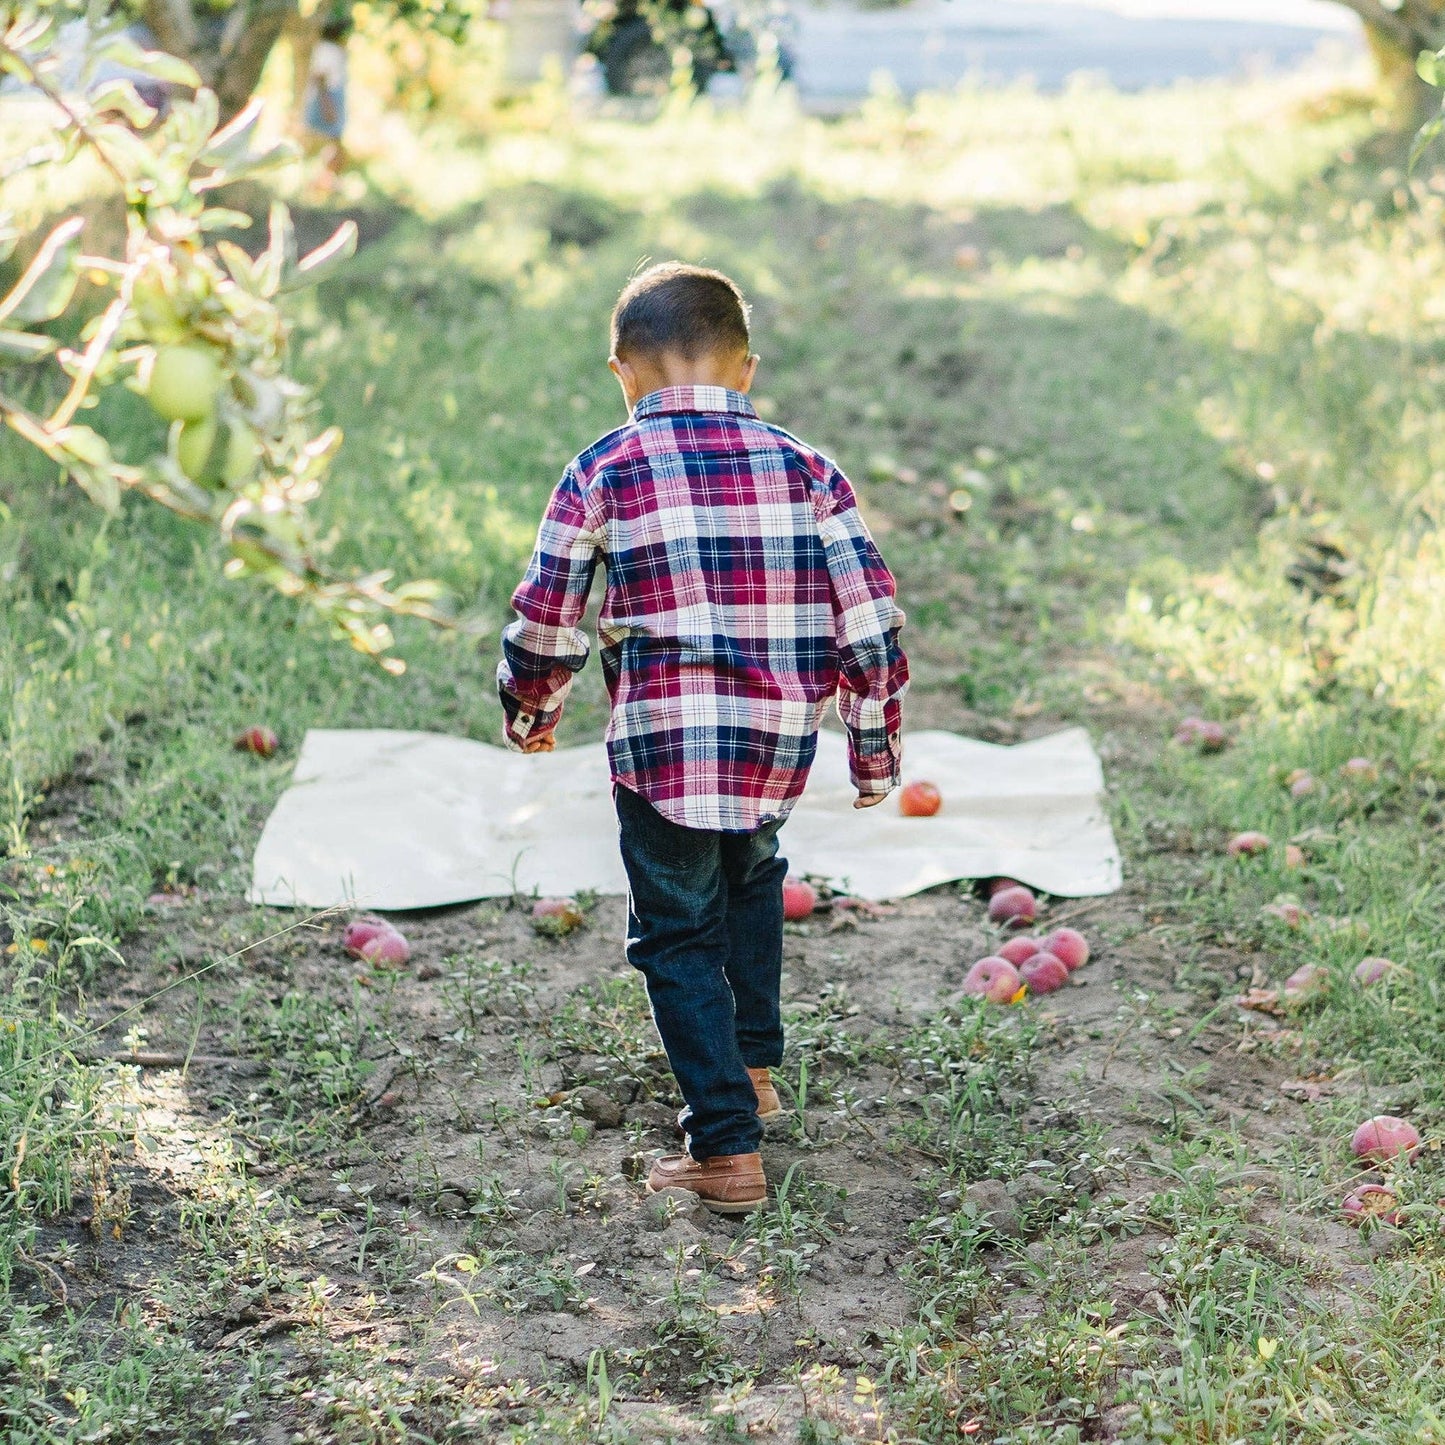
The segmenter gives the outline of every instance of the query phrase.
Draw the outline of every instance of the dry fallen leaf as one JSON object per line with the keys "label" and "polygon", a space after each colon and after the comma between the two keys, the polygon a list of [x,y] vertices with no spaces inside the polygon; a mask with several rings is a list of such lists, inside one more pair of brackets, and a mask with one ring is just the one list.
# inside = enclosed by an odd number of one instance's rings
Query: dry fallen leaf
{"label": "dry fallen leaf", "polygon": [[1278,990],[1269,988],[1252,988],[1236,997],[1236,1002],[1239,1007],[1253,1011],[1282,1016],[1287,1012],[1281,1003]]}

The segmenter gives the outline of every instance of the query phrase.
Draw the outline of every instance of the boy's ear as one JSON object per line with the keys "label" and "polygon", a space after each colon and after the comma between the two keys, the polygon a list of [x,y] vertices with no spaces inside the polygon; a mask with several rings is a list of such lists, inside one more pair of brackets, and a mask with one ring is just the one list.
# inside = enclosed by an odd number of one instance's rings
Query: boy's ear
{"label": "boy's ear", "polygon": [[756,353],[750,353],[745,361],[738,390],[745,394],[751,390],[760,360],[760,356]]}
{"label": "boy's ear", "polygon": [[637,378],[635,369],[630,362],[619,359],[615,354],[608,358],[608,367],[620,383],[624,396],[630,405],[637,395]]}

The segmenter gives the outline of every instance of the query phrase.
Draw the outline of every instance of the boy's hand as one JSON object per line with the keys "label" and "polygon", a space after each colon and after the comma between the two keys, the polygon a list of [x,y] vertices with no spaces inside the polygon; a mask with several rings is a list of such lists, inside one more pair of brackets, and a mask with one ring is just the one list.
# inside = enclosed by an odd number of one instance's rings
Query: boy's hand
{"label": "boy's hand", "polygon": [[556,741],[553,733],[549,732],[528,737],[521,743],[521,751],[525,754],[531,754],[545,752],[551,752],[555,750]]}
{"label": "boy's hand", "polygon": [[853,805],[854,809],[863,809],[872,807],[882,802],[886,795],[876,794],[865,795],[861,794],[855,800]]}

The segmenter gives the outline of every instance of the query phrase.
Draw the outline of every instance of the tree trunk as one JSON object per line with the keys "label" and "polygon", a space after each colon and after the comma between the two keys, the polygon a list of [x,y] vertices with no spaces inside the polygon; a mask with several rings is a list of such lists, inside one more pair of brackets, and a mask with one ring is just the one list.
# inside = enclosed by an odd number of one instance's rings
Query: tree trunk
{"label": "tree trunk", "polygon": [[1363,18],[1367,36],[1396,124],[1412,130],[1440,109],[1440,93],[1420,80],[1414,66],[1420,51],[1437,51],[1445,46],[1445,0],[1338,0]]}
{"label": "tree trunk", "polygon": [[1392,124],[1406,130],[1415,130],[1439,109],[1440,93],[1421,79],[1416,71],[1415,62],[1420,49],[1433,48],[1422,45],[1407,51],[1373,25],[1366,23],[1366,34]]}
{"label": "tree trunk", "polygon": [[144,20],[161,50],[189,61],[197,48],[198,31],[189,0],[147,0],[144,10]]}
{"label": "tree trunk", "polygon": [[146,0],[144,18],[161,48],[192,63],[206,85],[216,92],[223,122],[237,113],[250,99],[260,81],[264,66],[285,26],[298,9],[297,0],[243,0],[219,22],[199,24],[188,0]]}
{"label": "tree trunk", "polygon": [[249,0],[244,18],[231,44],[222,50],[215,86],[223,121],[237,113],[250,99],[260,81],[266,62],[290,17],[297,9],[297,0]]}

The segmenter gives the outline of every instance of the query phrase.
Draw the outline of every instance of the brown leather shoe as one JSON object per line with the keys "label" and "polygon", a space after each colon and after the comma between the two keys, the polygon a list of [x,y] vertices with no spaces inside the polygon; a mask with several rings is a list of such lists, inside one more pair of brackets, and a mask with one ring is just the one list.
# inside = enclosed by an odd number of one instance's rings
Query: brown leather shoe
{"label": "brown leather shoe", "polygon": [[677,1188],[693,1192],[705,1206],[715,1212],[726,1214],[749,1213],[767,1200],[767,1189],[760,1153],[711,1157],[700,1163],[687,1154],[663,1156],[654,1161],[646,1185],[647,1193],[653,1194],[669,1188]]}
{"label": "brown leather shoe", "polygon": [[758,1103],[757,1110],[759,1119],[764,1123],[770,1123],[785,1117],[785,1112],[779,1095],[771,1080],[769,1068],[748,1068],[747,1072],[754,1088]]}

